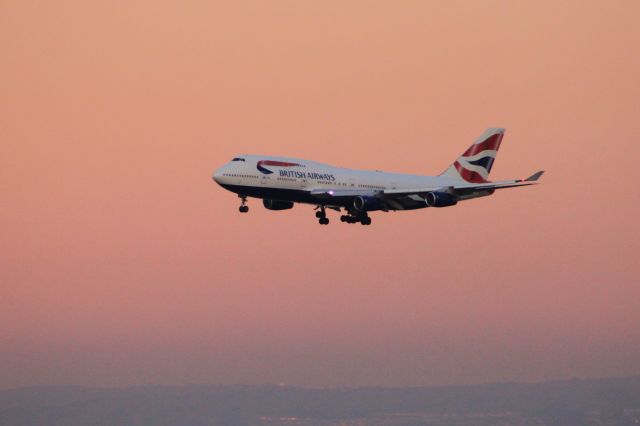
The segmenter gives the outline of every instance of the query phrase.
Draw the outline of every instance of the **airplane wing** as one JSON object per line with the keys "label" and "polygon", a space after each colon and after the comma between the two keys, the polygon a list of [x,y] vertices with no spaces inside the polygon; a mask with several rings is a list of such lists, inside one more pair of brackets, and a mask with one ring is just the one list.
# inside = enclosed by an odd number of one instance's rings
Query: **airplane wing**
{"label": "airplane wing", "polygon": [[[456,193],[466,193],[470,191],[489,190],[531,185],[537,184],[540,177],[543,175],[544,171],[539,171],[525,179],[509,180],[481,183],[467,183],[446,187],[446,189],[452,190]],[[384,195],[409,194],[422,194],[444,188],[418,188],[414,189],[385,190]]]}
{"label": "airplane wing", "polygon": [[[343,201],[348,200],[350,203],[353,198],[360,196],[377,197],[381,191],[357,189],[316,189],[310,191],[310,195],[319,199],[325,206],[339,210],[339,201]],[[332,200],[337,203],[334,205],[332,204]]]}
{"label": "airplane wing", "polygon": [[320,198],[331,198],[344,197],[367,196],[373,196],[382,191],[367,190],[357,189],[318,189],[309,191],[311,195]]}
{"label": "airplane wing", "polygon": [[456,196],[457,200],[461,200],[490,195],[497,189],[510,188],[537,184],[540,177],[543,175],[544,171],[539,171],[525,179],[509,180],[481,183],[464,183],[456,185],[438,188],[421,188],[411,189],[389,190],[382,191],[385,199],[390,198],[392,199],[397,198],[408,197],[416,201],[416,196],[421,198],[423,202],[427,193],[434,191],[442,191]]}
{"label": "airplane wing", "polygon": [[331,205],[331,201],[335,201],[337,206],[339,201],[343,201],[347,199],[349,203],[356,197],[375,197],[381,199],[384,205],[389,206],[383,210],[393,209],[402,210],[417,208],[425,206],[425,199],[420,195],[422,194],[436,190],[436,188],[419,188],[421,189],[397,190],[388,191],[384,190],[373,190],[353,189],[335,190],[325,189],[313,190],[309,193],[327,205]]}
{"label": "airplane wing", "polygon": [[348,197],[367,196],[380,198],[386,204],[391,208],[401,210],[424,207],[425,203],[425,198],[428,193],[436,191],[446,192],[453,195],[459,200],[474,198],[491,195],[497,189],[510,188],[537,184],[544,171],[539,171],[525,179],[509,180],[481,183],[462,183],[458,185],[443,187],[430,187],[406,189],[388,190],[371,190],[353,189],[335,190],[321,189],[311,191],[311,195],[325,200]]}

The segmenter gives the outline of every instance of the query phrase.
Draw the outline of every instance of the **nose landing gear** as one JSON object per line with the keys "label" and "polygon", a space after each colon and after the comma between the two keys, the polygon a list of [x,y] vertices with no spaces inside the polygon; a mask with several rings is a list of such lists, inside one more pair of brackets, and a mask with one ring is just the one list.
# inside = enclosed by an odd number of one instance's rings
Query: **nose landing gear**
{"label": "nose landing gear", "polygon": [[241,200],[241,205],[239,208],[239,212],[242,213],[246,213],[249,211],[249,207],[246,205],[247,199],[247,197],[242,195],[238,197],[240,197],[242,201]]}

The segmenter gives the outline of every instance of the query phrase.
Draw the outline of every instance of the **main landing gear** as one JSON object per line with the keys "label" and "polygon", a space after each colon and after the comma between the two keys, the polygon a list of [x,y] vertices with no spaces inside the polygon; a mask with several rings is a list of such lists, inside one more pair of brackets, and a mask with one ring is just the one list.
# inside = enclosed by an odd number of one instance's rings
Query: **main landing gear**
{"label": "main landing gear", "polygon": [[363,225],[370,225],[372,221],[370,217],[365,213],[366,214],[353,215],[354,214],[342,215],[340,218],[341,221],[344,222],[351,224],[358,223],[358,222],[362,224]]}
{"label": "main landing gear", "polygon": [[239,208],[239,212],[242,213],[246,213],[249,211],[249,207],[246,205],[247,199],[247,197],[245,196],[240,195],[241,201],[242,199],[241,205]]}
{"label": "main landing gear", "polygon": [[[366,212],[348,211],[348,214],[341,215],[340,218],[341,222],[344,222],[352,224],[356,223],[360,223],[363,225],[370,225],[372,221]],[[325,225],[329,224],[329,220],[326,215],[326,211],[324,206],[318,206],[315,214],[318,219],[321,225]],[[335,210],[339,210],[337,207]]]}
{"label": "main landing gear", "polygon": [[319,220],[319,224],[323,225],[327,225],[329,224],[329,220],[326,216],[325,206],[320,206],[320,210],[316,211],[316,216]]}

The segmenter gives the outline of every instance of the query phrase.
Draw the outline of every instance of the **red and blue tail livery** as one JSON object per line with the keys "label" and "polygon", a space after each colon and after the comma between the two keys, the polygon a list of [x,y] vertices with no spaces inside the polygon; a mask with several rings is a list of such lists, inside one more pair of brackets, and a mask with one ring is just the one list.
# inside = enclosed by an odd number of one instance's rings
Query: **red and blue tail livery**
{"label": "red and blue tail livery", "polygon": [[244,213],[248,211],[247,201],[249,197],[262,199],[265,208],[276,211],[290,209],[297,203],[316,206],[315,215],[323,225],[329,224],[327,209],[341,212],[340,221],[347,223],[371,224],[369,213],[455,206],[462,201],[491,195],[498,189],[510,188],[537,184],[544,171],[536,172],[526,179],[490,181],[489,177],[506,130],[499,128],[489,128],[477,140],[440,175],[428,176],[349,169],[301,159],[247,155],[239,156],[214,172],[213,180],[224,188],[237,194],[242,200],[239,210]]}
{"label": "red and blue tail livery", "polygon": [[503,137],[505,129],[489,129],[478,138],[475,143],[465,151],[442,175],[457,177],[471,183],[483,183],[488,182],[489,173],[490,173]]}

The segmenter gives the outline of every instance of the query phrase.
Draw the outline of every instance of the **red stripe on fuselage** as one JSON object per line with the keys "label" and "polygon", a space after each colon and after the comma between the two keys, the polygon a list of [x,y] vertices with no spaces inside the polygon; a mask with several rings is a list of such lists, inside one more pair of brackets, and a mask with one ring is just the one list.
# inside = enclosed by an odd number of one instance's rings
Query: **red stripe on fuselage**
{"label": "red stripe on fuselage", "polygon": [[262,160],[257,163],[261,166],[265,165],[269,166],[286,167],[300,166],[300,164],[294,163],[285,162],[268,160]]}
{"label": "red stripe on fuselage", "polygon": [[493,135],[484,141],[473,145],[462,155],[463,157],[472,156],[485,150],[493,150],[498,151],[503,135],[502,133],[498,133]]}

